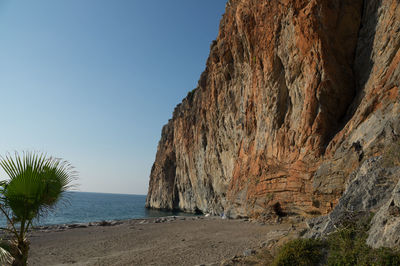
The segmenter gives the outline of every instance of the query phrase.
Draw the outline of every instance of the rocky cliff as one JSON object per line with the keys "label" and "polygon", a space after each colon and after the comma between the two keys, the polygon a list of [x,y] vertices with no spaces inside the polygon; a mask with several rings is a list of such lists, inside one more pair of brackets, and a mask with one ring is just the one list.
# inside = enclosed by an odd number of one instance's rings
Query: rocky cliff
{"label": "rocky cliff", "polygon": [[[197,87],[176,107],[171,120],[164,127],[150,178],[149,190],[146,203],[146,207],[239,216],[266,217],[272,213],[282,213],[306,215],[328,214],[337,206],[340,198],[356,178],[376,165],[369,160],[383,160],[391,170],[372,180],[370,191],[376,186],[383,187],[387,197],[382,197],[369,206],[377,209],[384,205],[391,196],[399,179],[398,160],[389,156],[400,138],[400,100],[399,96],[400,70],[400,2],[396,0],[289,0],[264,1],[258,0],[229,0],[226,6],[226,12],[221,21],[218,37],[211,45],[205,71],[201,76]],[[400,201],[392,200],[393,204],[400,206]]]}

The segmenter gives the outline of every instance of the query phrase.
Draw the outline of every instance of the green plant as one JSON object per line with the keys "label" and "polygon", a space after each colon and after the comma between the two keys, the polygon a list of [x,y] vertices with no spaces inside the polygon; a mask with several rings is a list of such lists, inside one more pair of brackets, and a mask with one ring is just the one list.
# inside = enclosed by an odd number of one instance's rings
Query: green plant
{"label": "green plant", "polygon": [[325,240],[299,239],[293,240],[284,245],[280,250],[274,260],[273,265],[325,265],[339,266],[367,265],[376,266],[384,265],[389,266],[400,265],[400,252],[394,249],[386,248],[373,249],[366,244],[366,240],[368,236],[368,232],[372,215],[368,214],[355,214],[344,219],[340,227],[337,231],[330,234]]}
{"label": "green plant", "polygon": [[0,165],[9,177],[10,180],[0,181],[0,211],[5,215],[8,222],[8,227],[2,229],[11,235],[10,248],[10,252],[14,259],[13,265],[27,265],[29,246],[29,242],[27,238],[27,233],[32,224],[33,220],[42,216],[53,209],[55,205],[59,200],[64,192],[70,187],[71,181],[75,179],[76,173],[68,162],[60,159],[52,158],[47,158],[43,154],[25,153],[21,156],[16,152],[14,157],[8,155],[1,158]]}
{"label": "green plant", "polygon": [[373,249],[366,244],[367,235],[366,231],[359,231],[354,228],[344,228],[333,234],[328,238],[329,252],[327,260],[327,265],[388,265],[386,266],[395,265],[400,265],[400,253],[394,250],[387,248]]}
{"label": "green plant", "polygon": [[367,232],[370,226],[370,222],[373,216],[372,214],[355,214],[354,218],[351,216],[344,219],[339,229],[328,236],[327,241],[329,248],[327,260],[328,265],[367,265],[364,260],[371,260],[368,257],[372,249],[365,243],[368,236]]}
{"label": "green plant", "polygon": [[329,254],[327,260],[328,265],[388,265],[386,266],[395,265],[400,265],[400,253],[393,249],[385,248],[374,249],[367,245],[366,240],[368,236],[368,231],[370,227],[370,223],[373,217],[372,213],[359,217],[353,217],[353,219],[345,220],[340,228],[335,232],[328,236],[327,241],[329,248]]}
{"label": "green plant", "polygon": [[325,245],[324,241],[313,239],[295,239],[285,244],[279,251],[272,264],[272,265],[277,266],[287,266],[294,265],[307,266],[318,265],[323,257],[323,252]]}
{"label": "green plant", "polygon": [[329,253],[327,261],[329,265],[365,265],[362,260],[364,260],[365,256],[369,254],[370,248],[365,244],[366,236],[366,232],[358,232],[353,228],[344,228],[330,235],[328,239],[329,249]]}
{"label": "green plant", "polygon": [[375,259],[373,261],[373,265],[383,265],[387,266],[396,265],[400,265],[400,252],[398,252],[389,248],[382,248],[374,250]]}

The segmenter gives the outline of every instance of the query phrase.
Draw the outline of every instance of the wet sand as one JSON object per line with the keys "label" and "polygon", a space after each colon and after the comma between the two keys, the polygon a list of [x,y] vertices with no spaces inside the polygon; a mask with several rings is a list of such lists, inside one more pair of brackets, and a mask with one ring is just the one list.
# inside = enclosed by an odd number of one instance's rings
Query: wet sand
{"label": "wet sand", "polygon": [[31,248],[28,263],[32,265],[164,265],[219,265],[222,261],[238,255],[248,254],[262,246],[266,246],[271,240],[280,238],[293,231],[291,224],[265,225],[245,220],[225,220],[218,218],[190,217],[171,217],[159,219],[133,220],[124,221],[118,224],[105,226],[85,226],[67,229],[62,227],[56,227],[39,230],[30,233]]}

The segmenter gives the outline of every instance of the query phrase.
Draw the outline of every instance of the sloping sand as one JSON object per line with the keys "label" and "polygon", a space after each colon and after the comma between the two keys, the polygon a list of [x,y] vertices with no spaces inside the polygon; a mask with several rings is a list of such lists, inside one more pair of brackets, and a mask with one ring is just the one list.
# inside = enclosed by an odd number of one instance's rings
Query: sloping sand
{"label": "sloping sand", "polygon": [[218,264],[222,261],[244,253],[249,253],[249,249],[256,249],[273,239],[278,239],[293,230],[291,225],[287,224],[275,225],[263,225],[243,220],[223,220],[219,218],[185,217],[125,221],[120,224],[112,226],[89,226],[85,228],[62,229],[53,228],[30,233],[31,249],[28,264],[33,265],[164,265],[183,265]]}

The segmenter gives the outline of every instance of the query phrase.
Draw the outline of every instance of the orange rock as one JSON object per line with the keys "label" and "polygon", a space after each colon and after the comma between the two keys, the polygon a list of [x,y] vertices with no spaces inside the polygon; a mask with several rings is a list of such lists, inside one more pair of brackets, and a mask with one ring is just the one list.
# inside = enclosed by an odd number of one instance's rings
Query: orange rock
{"label": "orange rock", "polygon": [[[277,201],[286,212],[303,214],[317,210],[323,214],[331,211],[343,191],[350,174],[366,157],[376,155],[377,147],[385,147],[387,139],[379,136],[378,132],[389,132],[389,126],[398,122],[400,66],[399,2],[395,0],[370,1],[352,0],[283,0],[279,1],[229,0],[222,20],[217,40],[213,42],[205,70],[195,91],[191,93],[176,107],[172,118],[164,128],[151,174],[146,207],[215,213],[229,212],[233,215],[247,216],[260,211],[268,212]],[[358,141],[362,150],[353,147]]]}

